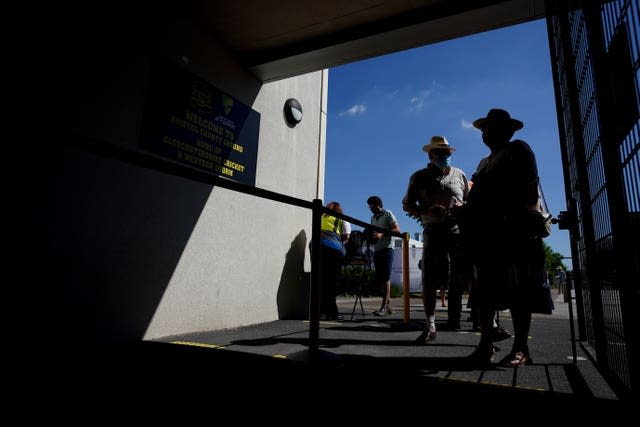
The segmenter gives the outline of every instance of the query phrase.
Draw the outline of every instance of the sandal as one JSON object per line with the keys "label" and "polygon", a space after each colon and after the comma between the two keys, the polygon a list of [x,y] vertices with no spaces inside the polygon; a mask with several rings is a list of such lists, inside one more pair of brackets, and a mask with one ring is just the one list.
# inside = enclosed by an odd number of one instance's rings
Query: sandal
{"label": "sandal", "polygon": [[531,365],[533,362],[532,358],[524,352],[515,352],[517,353],[512,353],[507,356],[503,361],[502,365],[505,367],[517,367]]}

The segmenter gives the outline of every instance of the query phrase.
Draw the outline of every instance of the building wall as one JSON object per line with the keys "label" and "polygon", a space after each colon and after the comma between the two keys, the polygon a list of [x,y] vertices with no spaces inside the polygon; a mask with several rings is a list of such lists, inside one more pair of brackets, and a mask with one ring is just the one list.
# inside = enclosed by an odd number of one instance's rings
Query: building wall
{"label": "building wall", "polygon": [[[228,328],[305,315],[311,211],[247,195],[136,166],[83,148],[104,142],[137,151],[144,107],[145,90],[152,57],[162,57],[178,63],[261,114],[255,186],[307,200],[322,197],[326,116],[327,71],[320,71],[262,85],[244,70],[215,39],[168,11],[158,10],[102,27],[88,19],[78,28],[66,28],[57,44],[70,53],[55,72],[56,124],[52,129],[52,139],[75,144],[37,142],[30,171],[32,195],[29,201],[27,221],[34,222],[32,240],[43,260],[43,268],[32,277],[46,284],[49,321],[44,326],[50,338],[101,343],[150,339],[197,331]],[[282,112],[286,98],[298,98],[305,114],[301,123],[293,128],[286,125]],[[80,54],[80,34],[83,44],[94,47]]]}

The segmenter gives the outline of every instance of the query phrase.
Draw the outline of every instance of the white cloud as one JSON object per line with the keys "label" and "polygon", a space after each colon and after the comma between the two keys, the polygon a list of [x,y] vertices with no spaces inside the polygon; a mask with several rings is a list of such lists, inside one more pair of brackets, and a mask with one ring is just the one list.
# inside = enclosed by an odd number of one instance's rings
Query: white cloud
{"label": "white cloud", "polygon": [[461,119],[461,126],[464,128],[468,129],[473,127],[472,123],[465,120],[466,119]]}
{"label": "white cloud", "polygon": [[339,116],[345,116],[354,117],[358,115],[362,114],[366,111],[367,107],[363,104],[356,104],[351,107],[347,110],[339,113]]}
{"label": "white cloud", "polygon": [[433,90],[423,90],[416,95],[410,98],[410,111],[422,111],[423,107],[424,107],[425,101],[431,94]]}

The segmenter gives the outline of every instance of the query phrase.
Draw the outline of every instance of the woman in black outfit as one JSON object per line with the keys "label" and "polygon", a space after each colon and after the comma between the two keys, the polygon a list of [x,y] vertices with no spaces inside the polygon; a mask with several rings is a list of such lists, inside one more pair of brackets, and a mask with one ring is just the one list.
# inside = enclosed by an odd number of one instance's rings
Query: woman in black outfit
{"label": "woman in black outfit", "polygon": [[464,212],[466,247],[476,273],[476,293],[474,297],[479,309],[481,336],[479,344],[471,357],[473,361],[486,365],[493,360],[493,317],[496,310],[511,309],[514,330],[514,339],[511,352],[500,363],[510,367],[529,365],[532,361],[527,343],[532,312],[537,305],[537,291],[544,281],[544,254],[541,238],[529,235],[524,223],[528,209],[534,209],[539,206],[538,175],[535,156],[528,144],[520,140],[510,141],[515,132],[523,127],[523,122],[511,118],[507,110],[491,109],[486,117],[476,120],[472,125],[482,131],[482,139],[492,152],[481,161],[472,179],[473,183]]}

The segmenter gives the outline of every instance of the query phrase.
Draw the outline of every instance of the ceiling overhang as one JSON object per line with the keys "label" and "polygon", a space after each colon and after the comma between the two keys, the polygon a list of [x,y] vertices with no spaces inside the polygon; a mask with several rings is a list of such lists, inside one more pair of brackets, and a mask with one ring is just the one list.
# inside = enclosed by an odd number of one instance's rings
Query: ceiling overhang
{"label": "ceiling overhang", "polygon": [[544,17],[544,0],[398,0],[392,1],[358,0],[345,1],[341,0],[304,1],[280,0],[236,0],[229,2],[198,0],[191,2],[190,12],[193,19],[208,33],[226,45],[237,60],[260,81],[268,82],[364,59],[538,19]]}

